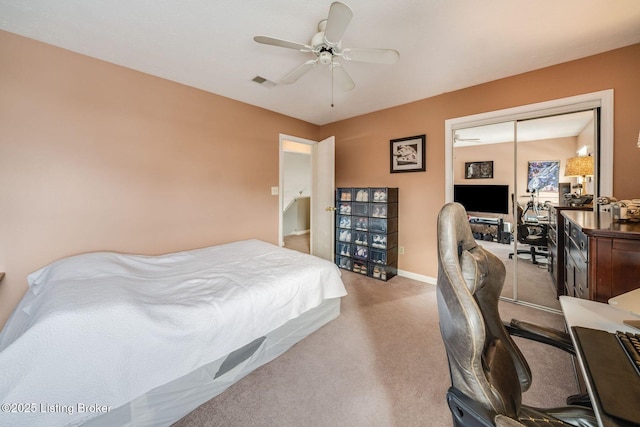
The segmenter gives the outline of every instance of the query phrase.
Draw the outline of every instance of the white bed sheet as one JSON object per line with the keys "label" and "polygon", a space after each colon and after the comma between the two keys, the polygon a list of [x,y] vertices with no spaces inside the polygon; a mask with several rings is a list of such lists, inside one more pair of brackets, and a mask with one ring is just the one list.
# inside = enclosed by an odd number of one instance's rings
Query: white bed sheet
{"label": "white bed sheet", "polygon": [[191,412],[199,406],[225,391],[229,387],[262,365],[269,362],[287,351],[296,343],[337,317],[340,313],[340,298],[324,301],[320,306],[313,308],[275,330],[268,333],[259,348],[247,358],[222,375],[218,376],[226,357],[207,364],[171,382],[154,389],[130,402],[103,415],[90,419],[84,426],[91,427],[168,427]]}
{"label": "white bed sheet", "polygon": [[339,271],[331,262],[256,240],[249,240],[222,245],[153,257],[102,252],[80,255],[55,262],[29,275],[30,289],[0,334],[0,403],[14,406],[0,413],[0,425],[76,425],[99,414],[106,408],[116,408],[153,389],[178,378],[262,336],[328,299],[347,295]]}

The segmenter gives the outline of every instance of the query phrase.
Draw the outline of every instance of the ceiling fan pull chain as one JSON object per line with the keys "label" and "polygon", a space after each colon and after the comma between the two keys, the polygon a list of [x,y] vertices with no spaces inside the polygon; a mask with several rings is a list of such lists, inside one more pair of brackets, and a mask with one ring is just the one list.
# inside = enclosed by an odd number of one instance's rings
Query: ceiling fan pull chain
{"label": "ceiling fan pull chain", "polygon": [[330,67],[331,69],[331,106],[333,109],[334,105],[334,73],[333,58],[332,58]]}

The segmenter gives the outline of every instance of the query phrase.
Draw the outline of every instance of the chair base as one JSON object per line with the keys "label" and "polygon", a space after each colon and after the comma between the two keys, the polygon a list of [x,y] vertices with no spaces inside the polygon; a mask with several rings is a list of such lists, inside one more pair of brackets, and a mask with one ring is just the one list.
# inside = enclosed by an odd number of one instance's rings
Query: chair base
{"label": "chair base", "polygon": [[[536,247],[535,246],[531,246],[530,250],[517,250],[517,254],[526,254],[531,255],[532,264],[536,265],[540,263],[536,260],[536,256],[544,258],[548,258],[548,252],[544,252],[536,251]],[[509,259],[513,259],[514,253],[510,253],[509,255]]]}

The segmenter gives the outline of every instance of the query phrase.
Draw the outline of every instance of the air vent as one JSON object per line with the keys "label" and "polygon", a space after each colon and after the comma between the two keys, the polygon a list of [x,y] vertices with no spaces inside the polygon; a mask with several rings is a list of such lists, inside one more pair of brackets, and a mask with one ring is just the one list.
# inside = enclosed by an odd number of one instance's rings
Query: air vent
{"label": "air vent", "polygon": [[253,78],[252,81],[257,83],[263,86],[268,87],[270,88],[275,86],[277,84],[276,83],[265,78],[261,76],[257,76]]}

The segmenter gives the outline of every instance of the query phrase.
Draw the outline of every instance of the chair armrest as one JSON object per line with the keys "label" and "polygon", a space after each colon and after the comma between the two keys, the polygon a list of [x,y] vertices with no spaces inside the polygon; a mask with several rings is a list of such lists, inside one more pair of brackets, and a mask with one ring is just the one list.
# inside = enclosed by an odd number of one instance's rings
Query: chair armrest
{"label": "chair armrest", "polygon": [[512,319],[510,323],[504,322],[504,325],[510,335],[524,338],[550,345],[574,355],[576,354],[575,348],[568,333],[554,328],[539,325],[515,319]]}

